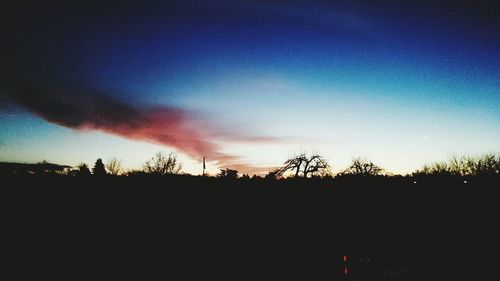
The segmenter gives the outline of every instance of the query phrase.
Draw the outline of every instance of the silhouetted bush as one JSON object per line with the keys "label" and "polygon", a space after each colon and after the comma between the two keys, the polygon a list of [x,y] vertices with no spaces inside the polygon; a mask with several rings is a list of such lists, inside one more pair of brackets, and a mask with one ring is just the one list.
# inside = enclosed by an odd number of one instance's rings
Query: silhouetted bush
{"label": "silhouetted bush", "polygon": [[413,173],[414,176],[424,175],[459,176],[491,176],[500,175],[500,154],[493,154],[489,153],[478,157],[464,156],[454,156],[446,162],[438,162],[430,165],[426,165],[421,169]]}
{"label": "silhouetted bush", "polygon": [[233,180],[237,179],[238,175],[238,171],[233,169],[225,168],[227,169],[221,169],[217,177],[226,179]]}
{"label": "silhouetted bush", "polygon": [[271,171],[266,174],[264,178],[267,180],[277,180],[279,177],[280,171],[279,169],[277,170]]}
{"label": "silhouetted bush", "polygon": [[122,171],[122,161],[116,158],[111,158],[105,165],[105,167],[108,174],[115,176],[120,175]]}

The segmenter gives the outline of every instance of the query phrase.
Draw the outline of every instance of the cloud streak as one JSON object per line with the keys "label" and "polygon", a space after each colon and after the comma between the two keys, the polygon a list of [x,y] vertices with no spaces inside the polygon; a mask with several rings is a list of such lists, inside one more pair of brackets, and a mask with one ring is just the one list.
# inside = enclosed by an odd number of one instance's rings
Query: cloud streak
{"label": "cloud streak", "polygon": [[15,71],[2,71],[2,83],[6,88],[3,99],[22,107],[47,121],[72,129],[81,130],[100,131],[120,136],[128,139],[144,141],[174,148],[194,159],[200,159],[204,156],[213,161],[217,166],[239,168],[242,172],[251,173],[261,173],[263,168],[242,163],[237,156],[224,153],[219,143],[224,141],[265,143],[282,141],[273,137],[253,136],[244,135],[237,131],[225,130],[214,125],[198,113],[164,105],[146,106],[135,105],[116,99],[105,93],[94,90],[86,86],[54,78],[35,79],[29,76],[14,75]]}
{"label": "cloud streak", "polygon": [[[0,46],[0,108],[6,104],[14,104],[23,108],[46,121],[76,130],[99,131],[129,139],[143,141],[174,148],[194,159],[200,160],[205,157],[221,168],[237,168],[245,173],[262,172],[263,168],[245,164],[237,155],[231,155],[224,152],[223,143],[270,143],[281,142],[281,139],[267,136],[257,136],[237,128],[224,128],[199,113],[168,105],[155,105],[137,104],[123,98],[116,93],[95,85],[81,71],[85,43],[93,42],[95,33],[101,31],[105,34],[115,35],[115,31],[124,30],[128,31],[148,23],[151,13],[156,14],[159,22],[165,24],[176,20],[179,14],[189,14],[197,5],[180,5],[158,1],[148,5],[133,5],[121,3],[103,5],[99,1],[91,5],[86,1],[79,4],[83,7],[60,3],[52,6],[36,5],[29,9],[21,5],[16,5],[1,19],[4,24],[0,28],[3,32],[6,43]],[[125,31],[122,36],[129,36]]]}

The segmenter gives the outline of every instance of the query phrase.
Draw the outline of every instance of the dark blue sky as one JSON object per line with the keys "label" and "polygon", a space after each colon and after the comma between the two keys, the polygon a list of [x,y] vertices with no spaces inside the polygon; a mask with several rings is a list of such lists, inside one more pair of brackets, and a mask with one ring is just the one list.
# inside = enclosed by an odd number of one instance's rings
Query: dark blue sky
{"label": "dark blue sky", "polygon": [[[286,1],[153,1],[146,3],[109,2],[105,4],[86,2],[47,6],[43,4],[21,5],[6,11],[2,29],[7,43],[0,50],[2,81],[1,154],[2,160],[21,161],[55,160],[71,164],[103,156],[109,142],[125,151],[136,151],[133,157],[117,151],[113,152],[131,167],[150,157],[141,153],[162,147],[180,152],[192,166],[205,154],[214,160],[214,166],[233,166],[247,169],[279,165],[290,154],[301,150],[321,152],[340,168],[355,156],[368,157],[395,172],[408,172],[424,163],[445,158],[454,153],[478,153],[500,150],[500,24],[493,1]],[[48,137],[55,140],[53,147],[22,149],[17,144],[26,134],[35,138],[51,124],[58,126]],[[78,135],[91,153],[57,155],[57,147],[68,145],[63,139]]]}

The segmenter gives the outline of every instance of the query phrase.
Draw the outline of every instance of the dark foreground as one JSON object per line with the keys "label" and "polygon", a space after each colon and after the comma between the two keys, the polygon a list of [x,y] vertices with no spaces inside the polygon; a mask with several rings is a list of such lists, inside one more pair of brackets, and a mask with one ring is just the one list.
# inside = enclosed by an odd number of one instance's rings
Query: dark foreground
{"label": "dark foreground", "polygon": [[455,278],[470,280],[491,280],[497,276],[498,261],[496,248],[498,216],[498,198],[495,191],[500,186],[498,178],[468,179],[466,185],[461,178],[431,179],[395,179],[294,180],[282,181],[250,180],[227,181],[195,177],[76,178],[78,177],[2,177],[2,255],[8,262],[3,265],[18,279],[26,279],[32,276],[45,279],[116,279],[126,277],[134,279],[193,280],[369,280],[445,280]]}

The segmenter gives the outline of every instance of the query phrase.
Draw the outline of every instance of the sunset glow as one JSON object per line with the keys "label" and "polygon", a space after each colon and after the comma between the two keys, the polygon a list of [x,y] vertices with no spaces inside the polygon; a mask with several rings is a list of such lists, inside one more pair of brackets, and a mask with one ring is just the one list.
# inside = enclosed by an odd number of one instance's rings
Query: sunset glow
{"label": "sunset glow", "polygon": [[43,160],[70,165],[115,157],[122,159],[126,168],[138,168],[158,150],[176,151],[187,173],[202,174],[202,158],[207,158],[207,172],[214,174],[221,168],[232,168],[247,174],[264,174],[283,163],[290,155],[301,152],[322,153],[337,172],[346,167],[353,157],[366,157],[393,173],[408,173],[427,163],[445,159],[454,154],[474,155],[500,151],[500,58],[499,21],[492,8],[463,3],[451,6],[416,0],[395,5],[392,1],[355,1],[349,4],[344,1],[292,1],[287,6],[278,1],[151,1],[146,4],[95,4],[75,3],[13,7],[1,28],[5,43],[0,48],[0,160],[6,162],[38,162]]}

